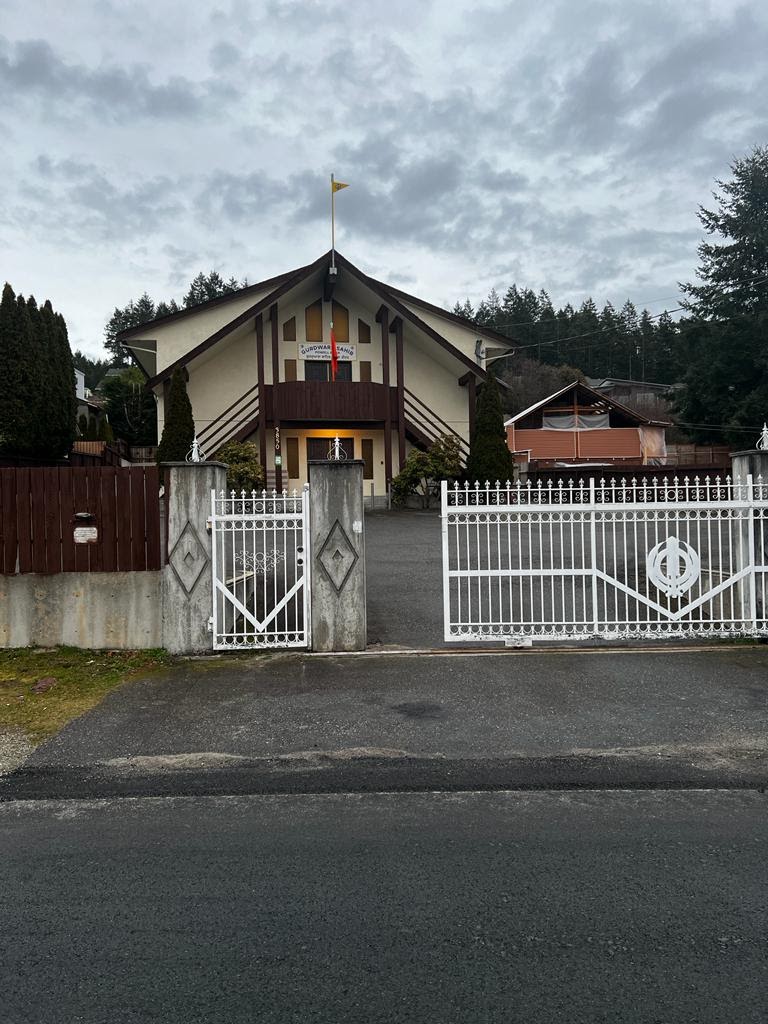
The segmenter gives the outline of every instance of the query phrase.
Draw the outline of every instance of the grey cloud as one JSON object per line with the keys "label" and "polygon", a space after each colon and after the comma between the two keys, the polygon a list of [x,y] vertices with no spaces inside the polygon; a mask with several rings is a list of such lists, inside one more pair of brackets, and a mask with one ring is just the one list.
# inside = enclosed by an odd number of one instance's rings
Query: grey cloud
{"label": "grey cloud", "polygon": [[183,194],[183,182],[166,176],[159,176],[125,185],[111,180],[105,172],[94,165],[71,160],[53,161],[48,156],[39,156],[33,165],[42,183],[30,179],[21,190],[21,202],[15,209],[15,220],[32,225],[40,225],[46,222],[48,208],[54,207],[58,214],[49,227],[52,237],[58,235],[70,245],[75,237],[81,240],[123,240],[154,233],[184,209],[177,196]]}
{"label": "grey cloud", "polygon": [[46,40],[22,40],[12,45],[5,41],[0,52],[0,81],[11,93],[21,97],[32,95],[44,96],[47,102],[83,101],[92,107],[115,116],[126,112],[151,118],[190,119],[207,111],[213,99],[234,98],[236,94],[233,87],[217,82],[196,83],[182,76],[173,76],[157,85],[152,82],[145,67],[134,65],[129,68],[114,66],[89,67],[65,62]]}
{"label": "grey cloud", "polygon": [[209,52],[209,62],[213,70],[217,72],[221,72],[232,68],[239,64],[242,59],[242,53],[237,47],[225,40],[214,45]]}

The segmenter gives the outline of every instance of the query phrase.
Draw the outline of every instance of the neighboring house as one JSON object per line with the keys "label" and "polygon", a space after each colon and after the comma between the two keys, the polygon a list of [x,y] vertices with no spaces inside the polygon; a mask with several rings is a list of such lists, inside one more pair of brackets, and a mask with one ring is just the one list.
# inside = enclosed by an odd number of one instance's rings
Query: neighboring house
{"label": "neighboring house", "polygon": [[84,415],[87,419],[95,419],[97,428],[104,414],[103,410],[100,405],[95,402],[90,391],[85,385],[85,376],[84,372],[74,367],[77,408],[77,420],[79,424],[80,415]]}
{"label": "neighboring house", "polygon": [[653,419],[672,419],[672,400],[675,392],[681,385],[609,378],[587,378],[586,383],[597,391],[628,407]]}
{"label": "neighboring house", "polygon": [[[443,433],[457,435],[466,458],[475,405],[476,384],[485,379],[483,345],[513,347],[509,339],[372,278],[336,252],[334,269],[329,251],[310,265],[122,332],[119,338],[148,376],[148,385],[158,398],[158,432],[163,430],[165,398],[173,370],[184,368],[198,437],[209,459],[230,439],[256,441],[270,484],[290,490],[307,482],[307,461],[326,458],[334,436],[339,435],[347,457],[363,460],[367,495],[384,496],[413,444],[423,448]],[[331,321],[334,327],[339,359],[337,380],[331,381]]]}
{"label": "neighboring house", "polygon": [[518,463],[544,468],[589,464],[629,466],[633,465],[664,464],[666,456],[666,421],[654,420],[626,407],[584,383],[576,381],[554,394],[536,403],[506,421],[508,445]]}

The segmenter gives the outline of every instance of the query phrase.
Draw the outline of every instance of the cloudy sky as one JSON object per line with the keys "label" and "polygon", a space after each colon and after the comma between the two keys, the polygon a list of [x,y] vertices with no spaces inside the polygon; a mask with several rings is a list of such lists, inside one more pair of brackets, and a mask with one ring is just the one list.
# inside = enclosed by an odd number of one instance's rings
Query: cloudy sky
{"label": "cloudy sky", "polygon": [[19,291],[50,298],[68,320],[72,344],[97,354],[108,313],[147,289],[155,299],[180,297],[195,272],[212,268],[253,282],[310,261],[329,247],[329,174],[352,183],[337,199],[337,247],[366,271],[443,306],[467,295],[474,301],[513,282],[549,291],[555,303],[631,299],[657,312],[675,303],[678,281],[693,275],[700,232],[695,208],[709,201],[714,178],[728,176],[729,160],[768,140],[768,3],[721,0],[517,0],[510,2],[439,0],[223,0],[193,4],[186,0],[0,0],[0,274]]}

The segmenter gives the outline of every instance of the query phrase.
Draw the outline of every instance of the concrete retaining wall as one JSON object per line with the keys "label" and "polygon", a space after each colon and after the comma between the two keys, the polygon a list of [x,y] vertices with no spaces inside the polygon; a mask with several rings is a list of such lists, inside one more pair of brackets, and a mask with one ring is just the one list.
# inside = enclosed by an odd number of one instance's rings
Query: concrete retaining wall
{"label": "concrete retaining wall", "polygon": [[161,571],[136,571],[119,573],[63,573],[52,575],[36,575],[0,576],[0,648],[64,645],[97,649],[144,649],[162,647]]}

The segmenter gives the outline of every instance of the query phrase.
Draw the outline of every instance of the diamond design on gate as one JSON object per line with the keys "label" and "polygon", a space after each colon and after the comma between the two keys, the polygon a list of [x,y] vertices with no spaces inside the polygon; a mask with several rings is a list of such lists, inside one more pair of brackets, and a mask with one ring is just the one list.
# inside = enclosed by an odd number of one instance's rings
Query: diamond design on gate
{"label": "diamond design on gate", "polygon": [[168,562],[184,592],[189,596],[194,588],[209,562],[208,554],[191,523],[188,520],[169,556]]}
{"label": "diamond design on gate", "polygon": [[344,587],[350,574],[358,559],[358,554],[337,518],[318,554],[317,559],[329,580],[338,594]]}
{"label": "diamond design on gate", "polygon": [[663,593],[672,598],[680,598],[695,584],[700,575],[700,557],[693,547],[671,535],[667,540],[659,543],[648,554],[646,564],[648,579]]}

